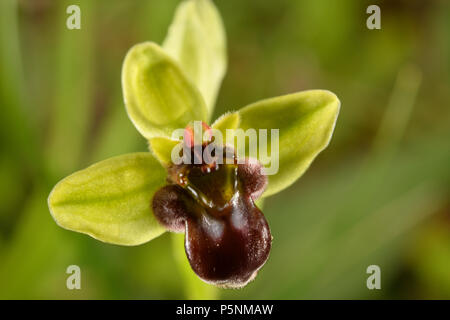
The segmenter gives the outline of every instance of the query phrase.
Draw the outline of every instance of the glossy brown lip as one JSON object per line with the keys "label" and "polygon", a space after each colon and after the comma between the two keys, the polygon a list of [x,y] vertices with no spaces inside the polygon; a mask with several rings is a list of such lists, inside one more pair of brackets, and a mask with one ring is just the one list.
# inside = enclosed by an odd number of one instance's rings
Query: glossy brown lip
{"label": "glossy brown lip", "polygon": [[185,250],[192,269],[203,281],[224,287],[242,287],[255,277],[257,272],[265,263],[269,255],[272,240],[268,224],[263,214],[256,206],[254,202],[261,194],[267,184],[267,178],[262,173],[262,166],[255,160],[250,160],[243,164],[215,164],[212,170],[203,170],[204,164],[196,165],[179,165],[169,168],[168,185],[159,190],[154,196],[152,203],[153,212],[160,223],[170,231],[177,232],[185,232]]}
{"label": "glossy brown lip", "polygon": [[257,271],[267,260],[271,246],[271,238],[269,226],[262,213],[254,204],[250,198],[239,196],[225,209],[226,213],[220,219],[212,218],[188,219],[186,226],[185,249],[192,268],[198,276],[208,282],[228,287],[241,287],[248,283]]}

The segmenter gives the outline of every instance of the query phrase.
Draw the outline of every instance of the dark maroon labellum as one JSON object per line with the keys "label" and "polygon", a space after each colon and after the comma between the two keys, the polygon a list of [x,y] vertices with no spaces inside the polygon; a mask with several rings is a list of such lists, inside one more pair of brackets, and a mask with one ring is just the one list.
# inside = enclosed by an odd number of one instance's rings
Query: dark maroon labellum
{"label": "dark maroon labellum", "polygon": [[[185,248],[188,259],[192,268],[199,277],[205,281],[219,286],[236,288],[244,286],[254,278],[267,259],[271,248],[271,236],[269,227],[263,214],[256,206],[254,202],[263,192],[267,184],[267,177],[262,173],[263,168],[256,160],[248,159],[245,164],[239,164],[234,157],[231,164],[210,163],[173,165],[168,170],[168,178],[169,184],[155,193],[152,203],[153,212],[160,223],[173,232],[185,232]],[[204,143],[202,150],[208,145]]]}

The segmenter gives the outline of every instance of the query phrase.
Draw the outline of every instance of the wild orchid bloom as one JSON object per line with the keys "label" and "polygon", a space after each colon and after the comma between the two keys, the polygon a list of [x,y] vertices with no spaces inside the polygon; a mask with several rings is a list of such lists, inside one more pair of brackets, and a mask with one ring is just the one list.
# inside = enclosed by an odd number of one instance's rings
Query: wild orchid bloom
{"label": "wild orchid bloom", "polygon": [[[124,61],[122,73],[122,84],[126,110],[137,130],[148,140],[150,152],[133,153],[108,159],[68,176],[55,186],[48,199],[50,211],[57,224],[64,228],[83,233],[108,243],[131,246],[145,243],[168,231],[185,233],[185,250],[192,269],[203,281],[224,287],[242,287],[252,280],[268,258],[272,237],[265,217],[255,204],[255,200],[272,195],[289,186],[301,176],[313,160],[329,144],[340,107],[338,98],[330,91],[312,90],[260,101],[220,117],[209,128],[208,123],[212,114],[217,94],[226,68],[225,35],[219,13],[210,0],[189,0],[181,2],[162,48],[151,42],[139,44],[131,48]],[[269,150],[272,142],[272,129],[278,129],[279,169],[275,174],[265,175],[265,165],[260,152],[254,158],[238,151],[239,147],[207,138],[196,142],[192,128],[198,121],[206,131],[214,129],[227,135],[227,130],[267,129]],[[181,153],[199,161],[192,163],[173,163],[173,150],[180,144],[183,148]],[[215,152],[212,161],[206,161],[202,154],[212,144],[224,152]],[[172,133],[184,127],[184,137],[176,140]]]}

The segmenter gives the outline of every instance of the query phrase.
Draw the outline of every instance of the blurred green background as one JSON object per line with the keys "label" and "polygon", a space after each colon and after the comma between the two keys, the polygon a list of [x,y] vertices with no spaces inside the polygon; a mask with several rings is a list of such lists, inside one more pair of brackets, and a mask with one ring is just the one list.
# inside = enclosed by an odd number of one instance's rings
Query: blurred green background
{"label": "blurred green background", "polygon": [[[60,0],[0,0],[0,299],[61,299],[171,299],[201,297],[267,299],[359,298],[364,299],[397,298],[450,298],[450,1],[414,0],[361,1],[357,0],[266,0],[216,0],[227,30],[229,66],[218,100],[216,115],[261,99],[307,89],[324,88],[334,92],[341,98],[342,108],[331,144],[316,160],[306,174],[290,188],[266,200],[264,210],[274,238],[271,256],[255,281],[241,290],[217,290],[205,297],[195,280],[189,280],[176,265],[171,237],[168,233],[147,244],[136,247],[121,247],[102,243],[86,236],[59,228],[51,218],[46,202],[49,191],[57,181],[76,170],[108,157],[134,151],[146,151],[146,143],[129,121],[123,106],[120,79],[121,65],[126,52],[134,43],[151,40],[161,43],[179,0]],[[72,264],[80,265],[82,274],[82,290],[66,289],[66,267]],[[68,30],[66,9],[69,4],[81,5],[82,30]],[[368,30],[366,9],[371,3],[381,6],[381,30]],[[381,268],[381,290],[368,290],[366,268],[373,263]]]}

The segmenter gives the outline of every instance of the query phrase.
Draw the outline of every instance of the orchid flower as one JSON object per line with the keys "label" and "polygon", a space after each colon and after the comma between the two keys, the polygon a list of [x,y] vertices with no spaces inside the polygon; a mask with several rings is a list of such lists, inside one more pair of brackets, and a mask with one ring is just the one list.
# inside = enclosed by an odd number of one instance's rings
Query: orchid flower
{"label": "orchid flower", "polygon": [[[227,67],[225,33],[219,12],[210,0],[185,0],[179,6],[167,36],[162,46],[152,42],[139,43],[131,48],[125,58],[122,71],[122,83],[126,112],[136,128],[149,143],[149,151],[127,154],[104,160],[61,180],[50,193],[48,203],[51,214],[58,225],[66,229],[87,234],[98,240],[117,245],[134,246],[148,242],[167,231],[185,233],[185,250],[192,269],[202,280],[215,285],[228,288],[242,287],[252,280],[268,258],[272,241],[269,225],[255,202],[279,192],[291,185],[304,173],[314,159],[328,144],[331,138],[341,103],[333,93],[323,90],[311,90],[263,100],[223,115],[214,122],[210,121],[219,89]],[[213,161],[205,161],[201,156],[195,164],[173,162],[173,149],[182,144],[182,153],[196,156],[195,147],[203,152],[213,141],[208,138],[196,142],[192,128],[199,122],[204,130],[217,130],[225,134],[228,130],[267,130],[270,150],[272,129],[277,130],[279,168],[275,174],[265,175],[265,163],[259,154],[253,157],[237,152],[238,146],[214,140],[214,144],[227,155],[216,154]],[[173,132],[180,128],[184,130],[183,138],[174,138]]]}

